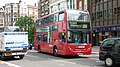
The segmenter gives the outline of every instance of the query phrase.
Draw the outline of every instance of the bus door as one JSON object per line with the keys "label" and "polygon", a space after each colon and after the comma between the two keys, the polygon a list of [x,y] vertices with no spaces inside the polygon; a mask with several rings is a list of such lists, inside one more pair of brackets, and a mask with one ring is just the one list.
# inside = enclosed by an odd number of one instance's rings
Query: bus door
{"label": "bus door", "polygon": [[48,46],[49,42],[48,44],[48,34],[44,34],[43,37],[43,43],[42,44],[45,51],[46,52],[48,52],[49,51]]}

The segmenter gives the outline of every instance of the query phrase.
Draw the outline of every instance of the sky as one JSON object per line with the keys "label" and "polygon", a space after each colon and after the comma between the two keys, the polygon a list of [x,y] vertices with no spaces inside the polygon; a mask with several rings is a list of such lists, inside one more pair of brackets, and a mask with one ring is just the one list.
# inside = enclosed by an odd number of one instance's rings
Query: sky
{"label": "sky", "polygon": [[[18,3],[20,1],[18,0],[0,0],[0,7],[4,6],[6,3]],[[37,0],[20,0],[23,1],[29,4],[34,5],[34,3],[37,3],[39,1]]]}

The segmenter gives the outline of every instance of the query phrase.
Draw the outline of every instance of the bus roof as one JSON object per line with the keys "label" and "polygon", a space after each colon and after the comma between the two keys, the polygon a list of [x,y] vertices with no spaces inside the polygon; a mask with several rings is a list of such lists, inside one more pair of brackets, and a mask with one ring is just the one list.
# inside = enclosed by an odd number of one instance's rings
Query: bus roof
{"label": "bus roof", "polygon": [[69,9],[65,11],[67,11],[67,13],[78,13],[79,12],[88,14],[88,11],[78,10]]}

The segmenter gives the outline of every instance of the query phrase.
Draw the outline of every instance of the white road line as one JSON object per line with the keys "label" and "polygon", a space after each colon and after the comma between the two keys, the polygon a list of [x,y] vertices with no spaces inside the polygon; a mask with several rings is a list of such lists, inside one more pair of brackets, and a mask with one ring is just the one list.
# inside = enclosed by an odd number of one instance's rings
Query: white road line
{"label": "white road line", "polygon": [[10,63],[2,61],[1,62],[2,64],[6,64],[11,67],[22,67],[11,63]]}

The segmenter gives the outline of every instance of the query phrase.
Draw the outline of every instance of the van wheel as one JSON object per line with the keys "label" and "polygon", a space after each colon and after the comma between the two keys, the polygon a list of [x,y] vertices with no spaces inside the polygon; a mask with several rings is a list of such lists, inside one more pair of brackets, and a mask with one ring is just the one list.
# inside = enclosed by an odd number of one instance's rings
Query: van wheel
{"label": "van wheel", "polygon": [[105,65],[108,67],[110,67],[114,65],[115,63],[113,59],[109,57],[108,56],[105,60]]}
{"label": "van wheel", "polygon": [[58,49],[56,48],[54,48],[53,53],[53,55],[57,57],[58,55]]}
{"label": "van wheel", "polygon": [[1,55],[1,59],[3,62],[6,58],[4,55],[4,53],[2,53]]}
{"label": "van wheel", "polygon": [[21,55],[19,56],[21,60],[22,59],[24,58],[24,55]]}
{"label": "van wheel", "polygon": [[39,45],[38,47],[38,50],[37,50],[39,54],[41,51],[41,49]]}

